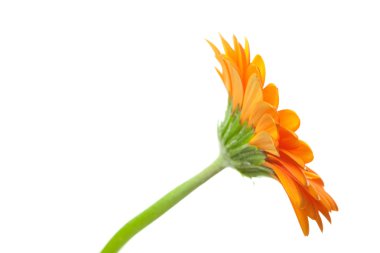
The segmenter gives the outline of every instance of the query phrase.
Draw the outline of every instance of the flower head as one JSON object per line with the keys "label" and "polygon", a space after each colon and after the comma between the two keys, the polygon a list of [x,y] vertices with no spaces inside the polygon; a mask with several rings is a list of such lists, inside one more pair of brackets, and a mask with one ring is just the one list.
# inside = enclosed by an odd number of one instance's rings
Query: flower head
{"label": "flower head", "polygon": [[265,86],[265,66],[261,56],[257,55],[251,60],[249,44],[246,39],[243,48],[234,35],[232,47],[222,36],[221,38],[224,50],[223,54],[213,43],[209,42],[222,69],[216,69],[227,90],[229,97],[229,103],[225,118],[218,128],[218,132],[222,154],[229,165],[235,168],[247,177],[264,176],[269,176],[280,182],[288,195],[304,234],[308,236],[309,230],[308,218],[315,220],[322,232],[323,226],[320,213],[331,223],[329,212],[339,210],[334,200],[324,189],[324,184],[320,176],[306,165],[314,159],[312,150],[307,143],[299,139],[295,132],[300,127],[300,119],[294,111],[288,109],[278,110],[279,98],[277,87],[271,83]]}

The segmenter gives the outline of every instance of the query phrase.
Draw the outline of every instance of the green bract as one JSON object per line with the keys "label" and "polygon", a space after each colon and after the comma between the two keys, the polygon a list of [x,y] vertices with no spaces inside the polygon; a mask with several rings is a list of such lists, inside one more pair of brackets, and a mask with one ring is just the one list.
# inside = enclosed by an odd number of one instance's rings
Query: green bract
{"label": "green bract", "polygon": [[255,133],[254,128],[247,125],[247,123],[242,124],[240,121],[240,116],[241,112],[237,109],[233,111],[232,107],[232,103],[229,101],[224,120],[218,127],[218,138],[219,138],[221,154],[227,165],[234,168],[246,177],[268,176],[272,177],[273,171],[261,165],[265,161],[266,155],[256,147],[249,144],[250,141]]}

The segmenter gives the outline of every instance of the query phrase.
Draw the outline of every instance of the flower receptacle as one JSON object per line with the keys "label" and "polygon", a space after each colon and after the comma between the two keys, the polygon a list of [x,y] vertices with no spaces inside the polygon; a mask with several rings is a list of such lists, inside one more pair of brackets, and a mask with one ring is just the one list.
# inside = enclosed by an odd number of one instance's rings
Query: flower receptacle
{"label": "flower receptacle", "polygon": [[221,155],[225,161],[226,165],[235,169],[245,176],[249,177],[266,176],[272,177],[273,173],[271,169],[267,168],[262,165],[266,158],[265,153],[261,151],[256,147],[249,144],[254,135],[254,129],[246,123],[240,123],[240,116],[241,112],[237,109],[233,110],[231,101],[230,103],[229,101],[224,120],[218,127],[218,135]]}

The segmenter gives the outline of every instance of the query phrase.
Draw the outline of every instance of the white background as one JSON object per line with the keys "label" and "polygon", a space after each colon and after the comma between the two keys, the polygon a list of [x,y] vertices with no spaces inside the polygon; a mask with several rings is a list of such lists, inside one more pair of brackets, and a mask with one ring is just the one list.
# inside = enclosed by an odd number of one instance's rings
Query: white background
{"label": "white background", "polygon": [[213,1],[186,2],[162,1],[1,1],[0,6],[0,252],[99,252],[106,242],[122,225],[177,185],[197,173],[214,160],[218,153],[216,125],[222,119],[226,104],[226,92],[214,69],[217,63],[205,39],[209,39],[219,45],[218,31],[230,40],[233,34],[250,40],[253,54],[260,53],[266,62],[267,80],[278,85],[280,92],[280,107],[296,109],[303,122],[298,134],[311,145],[316,155],[311,167],[323,177],[327,190],[337,201],[341,211],[332,214],[333,225],[326,223],[323,235],[312,222],[310,237],[303,236],[289,201],[280,184],[273,180],[262,178],[251,180],[243,178],[233,169],[225,169],[129,242],[122,252],[237,252],[241,253],[290,251],[295,252],[378,252],[379,207],[379,95],[380,23],[379,8],[375,1],[314,1]]}

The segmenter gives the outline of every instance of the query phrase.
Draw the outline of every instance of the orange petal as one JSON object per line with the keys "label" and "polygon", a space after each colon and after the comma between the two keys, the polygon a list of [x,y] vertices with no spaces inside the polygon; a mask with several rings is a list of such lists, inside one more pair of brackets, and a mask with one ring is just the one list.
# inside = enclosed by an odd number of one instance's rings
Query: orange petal
{"label": "orange petal", "polygon": [[298,116],[294,111],[287,109],[283,110],[280,110],[279,113],[279,117],[280,125],[283,127],[288,129],[292,131],[296,131],[299,128],[300,124],[300,120]]}
{"label": "orange petal", "polygon": [[331,222],[331,218],[329,214],[329,210],[323,205],[322,204],[320,201],[315,201],[314,204],[319,211],[319,212],[323,214],[325,218],[329,221],[330,224]]}
{"label": "orange petal", "polygon": [[278,131],[277,126],[273,118],[270,114],[264,114],[259,121],[255,129],[255,132],[258,133],[262,132],[266,132],[270,134],[273,140],[277,140],[278,138]]}
{"label": "orange petal", "polygon": [[279,96],[277,87],[273,84],[269,84],[263,89],[263,93],[264,101],[265,101],[272,105],[273,107],[277,108],[279,103]]}
{"label": "orange petal", "polygon": [[308,183],[306,178],[303,172],[304,172],[303,168],[301,168],[298,164],[284,161],[283,159],[279,158],[271,158],[284,169],[300,184],[304,186],[306,186]]}
{"label": "orange petal", "polygon": [[246,122],[251,116],[253,112],[254,105],[258,103],[260,101],[262,101],[262,92],[259,81],[256,75],[252,75],[250,79],[248,81],[244,96],[244,100],[243,101],[241,118],[242,122]]}
{"label": "orange petal", "polygon": [[281,148],[288,149],[293,149],[298,147],[299,146],[299,142],[298,137],[293,131],[289,131],[291,130],[285,128],[280,125],[279,130],[279,136],[280,134],[279,140],[279,144]]}
{"label": "orange petal", "polygon": [[330,203],[327,199],[321,192],[318,186],[314,185],[312,185],[316,188],[317,192],[319,192],[320,199],[320,203],[329,211],[333,210],[332,209],[332,207]]}
{"label": "orange petal", "polygon": [[291,153],[286,150],[280,148],[280,156],[282,157],[286,157],[291,160],[298,164],[301,168],[304,168],[305,166],[304,161],[299,157]]}
{"label": "orange petal", "polygon": [[304,208],[306,215],[310,217],[312,219],[316,221],[321,231],[323,232],[323,224],[319,214],[316,206],[315,205],[315,200],[306,194],[304,194],[306,204]]}
{"label": "orange petal", "polygon": [[315,220],[317,223],[319,227],[321,232],[323,232],[323,224],[320,216],[318,212],[319,211],[316,211],[316,215]]}
{"label": "orange petal", "polygon": [[305,170],[305,175],[314,175],[314,177],[309,177],[309,179],[318,184],[321,186],[324,186],[324,183],[321,177],[315,172],[311,169],[309,167],[305,166],[306,172]]}
{"label": "orange petal", "polygon": [[340,210],[339,209],[336,203],[332,197],[323,189],[323,191],[322,195],[324,195],[330,203],[331,207],[332,207],[331,210],[336,211]]}
{"label": "orange petal", "polygon": [[318,179],[321,177],[315,173],[308,170],[305,170],[305,177],[306,175],[308,179]]}
{"label": "orange petal", "polygon": [[331,210],[338,211],[338,207],[336,203],[330,195],[324,190],[322,186],[315,184],[314,185],[315,189],[317,190],[320,196],[320,200],[323,205],[329,210]]}
{"label": "orange petal", "polygon": [[269,133],[265,132],[261,132],[254,135],[250,142],[250,144],[266,152],[274,155],[277,156],[279,155],[274,142],[272,138]]}
{"label": "orange petal", "polygon": [[307,215],[299,208],[292,203],[292,205],[298,220],[304,235],[307,236],[309,233],[309,224]]}
{"label": "orange petal", "polygon": [[289,152],[301,158],[306,163],[307,163],[311,162],[314,158],[313,152],[312,151],[308,144],[303,141],[300,140],[299,143],[298,147],[289,150]]}
{"label": "orange petal", "polygon": [[262,84],[266,83],[265,82],[265,74],[266,76],[265,66],[264,62],[261,56],[260,55],[256,55],[253,61],[253,62],[258,68],[260,72],[261,76]]}
{"label": "orange petal", "polygon": [[295,181],[291,178],[285,170],[278,166],[277,165],[266,162],[265,161],[264,166],[268,167],[273,170],[278,178],[278,179],[284,188],[292,203],[298,207],[302,207],[304,203],[302,193],[299,188],[299,187]]}
{"label": "orange petal", "polygon": [[317,191],[313,185],[313,184],[309,182],[309,184],[307,188],[306,189],[307,191],[314,199],[319,201],[320,199],[320,197]]}

